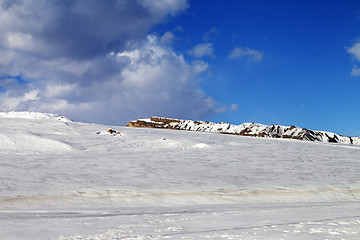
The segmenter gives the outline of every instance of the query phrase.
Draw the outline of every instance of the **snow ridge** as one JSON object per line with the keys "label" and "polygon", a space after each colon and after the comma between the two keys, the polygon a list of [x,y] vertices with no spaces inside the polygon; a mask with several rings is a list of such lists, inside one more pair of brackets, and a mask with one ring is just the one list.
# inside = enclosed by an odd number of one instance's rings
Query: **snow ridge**
{"label": "snow ridge", "polygon": [[11,111],[9,112],[0,112],[0,118],[7,119],[55,119],[64,122],[71,122],[73,121],[63,116],[57,114],[45,113],[36,112],[16,111]]}
{"label": "snow ridge", "polygon": [[318,142],[319,142],[350,144],[356,144],[360,145],[360,137],[348,137],[329,132],[321,131],[316,131],[292,126],[270,125],[266,125],[255,123],[244,123],[240,125],[235,125],[223,122],[217,123],[210,122],[175,119],[160,117],[153,117],[146,119],[141,119],[129,122],[128,127],[162,128],[169,129],[194,131],[219,133],[246,136],[258,137],[281,138],[293,139]]}

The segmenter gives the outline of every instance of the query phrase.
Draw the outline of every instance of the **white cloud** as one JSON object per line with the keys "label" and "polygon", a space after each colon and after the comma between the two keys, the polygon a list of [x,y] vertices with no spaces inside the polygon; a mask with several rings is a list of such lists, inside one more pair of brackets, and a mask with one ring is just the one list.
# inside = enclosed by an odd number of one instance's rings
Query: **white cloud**
{"label": "white cloud", "polygon": [[12,32],[9,32],[7,38],[7,40],[9,48],[14,49],[23,49],[25,50],[34,48],[34,42],[32,36],[28,34]]}
{"label": "white cloud", "polygon": [[[354,60],[359,61],[360,61],[360,42],[356,42],[352,47],[348,48],[346,48],[346,51],[353,56]],[[351,74],[353,76],[360,76],[360,68],[358,68],[355,64],[352,69]]]}
{"label": "white cloud", "polygon": [[[171,32],[167,32],[160,38],[146,34],[153,25],[162,22],[167,16],[176,14],[186,9],[188,5],[186,0],[160,0],[155,2],[148,0],[106,1],[96,0],[82,1],[78,0],[68,1],[45,1],[30,0],[26,1],[3,1],[0,6],[0,73],[9,76],[19,76],[28,82],[25,84],[10,78],[0,78],[0,85],[5,91],[0,92],[0,111],[15,110],[26,110],[61,113],[75,120],[119,124],[124,124],[135,118],[153,115],[162,115],[171,117],[198,118],[216,112],[216,102],[197,88],[197,74],[207,69],[208,65],[201,61],[190,63],[186,62],[183,56],[172,49],[171,44],[175,37]],[[202,54],[208,54],[209,49]]]}
{"label": "white cloud", "polygon": [[79,87],[75,84],[68,84],[58,85],[60,84],[55,85],[51,84],[44,87],[43,92],[42,94],[44,98],[49,99],[57,98],[61,98],[68,95],[74,95],[74,89],[76,89]]}
{"label": "white cloud", "polygon": [[170,44],[177,39],[173,33],[168,31],[167,33],[166,31],[160,39],[161,43],[168,44]]}
{"label": "white cloud", "polygon": [[355,57],[356,59],[356,60],[360,61],[360,42],[357,42],[359,43],[355,43],[352,47],[346,49],[348,53],[349,53]]}
{"label": "white cloud", "polygon": [[[6,96],[17,90],[13,87],[5,94],[0,94],[3,103],[0,108],[6,110],[10,109],[21,110],[44,111],[55,112],[66,115],[76,120],[82,120],[98,122],[126,124],[131,119],[153,115],[158,115],[189,118],[197,118],[217,112],[215,101],[207,96],[196,87],[196,75],[207,67],[206,62],[198,61],[193,65],[186,62],[182,55],[177,54],[169,47],[162,45],[159,38],[149,35],[145,41],[136,49],[108,55],[107,57],[111,64],[118,64],[119,69],[110,75],[105,75],[101,81],[90,80],[84,82],[79,80],[70,82],[62,81],[39,81],[31,83],[28,90],[23,91],[22,95],[15,99]],[[90,69],[96,69],[99,63],[105,61],[101,59],[78,63],[74,62],[76,71],[70,67],[71,63],[60,61],[53,61],[46,64],[40,75],[63,78],[68,75],[75,79],[86,76],[95,77],[104,73],[92,73]],[[37,96],[30,98],[28,94],[36,90]]]}
{"label": "white cloud", "polygon": [[196,60],[192,62],[193,67],[194,65],[195,72],[200,73],[205,71],[209,69],[209,65],[205,62],[201,60]]}
{"label": "white cloud", "polygon": [[200,58],[206,56],[213,56],[213,47],[212,43],[202,43],[197,45],[193,48],[194,49],[189,50],[189,54],[195,57]]}
{"label": "white cloud", "polygon": [[230,59],[242,58],[245,57],[252,61],[259,62],[261,61],[263,57],[263,53],[257,50],[252,49],[247,47],[243,48],[236,47],[234,48],[233,48],[228,57]]}
{"label": "white cloud", "polygon": [[209,41],[215,38],[219,37],[220,34],[218,30],[214,27],[212,27],[209,31],[204,34],[203,39],[205,41]]}
{"label": "white cloud", "polygon": [[[35,101],[38,99],[39,90],[31,90],[27,92],[20,96],[12,96],[7,93],[0,94],[0,109],[2,109],[2,111],[8,111],[16,109],[22,102],[26,102]],[[23,109],[18,109],[21,110]]]}
{"label": "white cloud", "polygon": [[354,66],[352,69],[351,75],[354,76],[360,76],[360,68],[356,68],[358,67],[355,65]]}
{"label": "white cloud", "polygon": [[239,110],[239,106],[236,104],[232,104],[230,107],[230,111],[231,111],[235,112]]}
{"label": "white cloud", "polygon": [[7,46],[11,49],[26,50],[27,54],[39,56],[46,58],[56,58],[63,57],[75,59],[86,59],[113,51],[124,51],[134,41],[139,40],[147,34],[150,27],[164,20],[167,16],[176,14],[186,9],[188,5],[186,0],[159,0],[155,2],[148,0],[109,0],[105,1],[99,0],[84,1],[80,0],[64,1],[46,1],[29,0],[25,1],[1,1],[0,6],[0,45]]}
{"label": "white cloud", "polygon": [[160,14],[161,16],[165,12],[172,15],[178,14],[181,11],[189,7],[189,5],[186,0],[156,0],[158,1],[150,0],[141,0],[140,3],[151,10],[154,14],[158,15]]}

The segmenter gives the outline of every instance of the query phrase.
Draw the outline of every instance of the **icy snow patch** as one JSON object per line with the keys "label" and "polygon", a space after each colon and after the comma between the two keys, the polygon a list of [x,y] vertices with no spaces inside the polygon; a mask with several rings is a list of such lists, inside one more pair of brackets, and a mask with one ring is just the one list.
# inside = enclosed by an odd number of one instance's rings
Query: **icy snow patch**
{"label": "icy snow patch", "polygon": [[192,147],[195,148],[208,148],[211,146],[205,143],[199,143],[197,144],[196,144]]}

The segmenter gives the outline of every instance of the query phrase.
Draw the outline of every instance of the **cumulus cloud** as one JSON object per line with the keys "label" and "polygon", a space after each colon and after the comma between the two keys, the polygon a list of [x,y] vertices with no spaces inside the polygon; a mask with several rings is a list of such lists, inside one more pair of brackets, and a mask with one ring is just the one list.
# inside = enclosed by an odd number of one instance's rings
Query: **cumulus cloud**
{"label": "cumulus cloud", "polygon": [[186,0],[162,0],[154,2],[147,0],[109,0],[105,1],[93,0],[84,1],[80,0],[66,1],[39,1],[35,0],[19,1],[8,0],[0,2],[0,23],[1,45],[10,49],[47,58],[69,57],[76,59],[83,59],[104,54],[110,51],[122,51],[133,41],[145,36],[149,28],[162,20],[168,15],[172,15],[187,8]]}
{"label": "cumulus cloud", "polygon": [[213,56],[213,47],[212,43],[202,43],[197,45],[190,50],[189,49],[189,54],[195,57],[200,58],[206,56]]}
{"label": "cumulus cloud", "polygon": [[[11,97],[9,96],[18,90],[12,87],[6,93],[1,95],[2,99],[1,109],[6,110],[16,109],[21,110],[44,111],[56,112],[67,115],[75,119],[80,119],[106,123],[125,123],[133,118],[144,117],[152,115],[161,115],[177,117],[195,118],[214,113],[216,109],[215,102],[199,90],[195,85],[199,66],[187,63],[182,56],[175,53],[171,48],[161,45],[158,37],[149,35],[137,49],[106,55],[107,60],[99,59],[85,62],[50,62],[45,69],[51,70],[60,69],[54,73],[48,73],[44,70],[41,75],[47,74],[55,77],[57,73],[64,77],[68,76],[72,79],[82,79],[85,75],[92,79],[86,85],[82,80],[74,81],[38,81],[27,84],[27,91],[22,91],[21,96]],[[101,69],[99,73],[91,71],[97,68],[100,62],[118,63],[120,67],[118,71],[107,75]],[[96,77],[103,77],[97,82]]]}
{"label": "cumulus cloud", "polygon": [[134,118],[161,115],[177,117],[196,118],[216,112],[215,102],[196,87],[197,74],[207,68],[205,63],[187,63],[181,54],[175,52],[171,47],[171,42],[175,36],[169,32],[159,37],[147,34],[150,27],[163,21],[167,16],[177,14],[187,8],[187,0],[162,0],[154,2],[149,0],[133,0],[45,1],[27,0],[29,1],[0,1],[0,72],[5,75],[0,77],[0,87],[5,90],[0,91],[0,111],[19,110],[54,112],[66,115],[75,120],[120,124],[124,124]]}
{"label": "cumulus cloud", "polygon": [[245,57],[252,61],[259,62],[261,61],[263,57],[263,53],[257,50],[252,49],[247,47],[243,48],[236,47],[234,48],[233,48],[228,57],[230,59],[242,58]]}
{"label": "cumulus cloud", "polygon": [[[352,47],[348,48],[346,48],[346,51],[353,56],[353,57],[356,61],[360,61],[360,42],[356,42]],[[360,76],[360,70],[355,64],[352,69],[351,74],[353,76]]]}

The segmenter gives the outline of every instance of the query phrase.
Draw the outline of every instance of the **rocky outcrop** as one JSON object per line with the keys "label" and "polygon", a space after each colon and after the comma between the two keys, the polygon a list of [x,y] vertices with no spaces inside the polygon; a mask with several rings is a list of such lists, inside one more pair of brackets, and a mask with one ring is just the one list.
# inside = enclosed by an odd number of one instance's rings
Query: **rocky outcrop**
{"label": "rocky outcrop", "polygon": [[158,128],[193,131],[208,132],[237,135],[246,136],[258,137],[281,138],[294,139],[307,141],[324,142],[334,143],[353,144],[360,144],[360,137],[348,137],[324,131],[316,131],[292,126],[288,127],[279,125],[270,125],[270,126],[254,123],[246,123],[239,125],[235,125],[222,122],[218,123],[199,121],[186,120],[157,117],[152,117],[148,119],[141,119],[129,122],[128,127]]}

